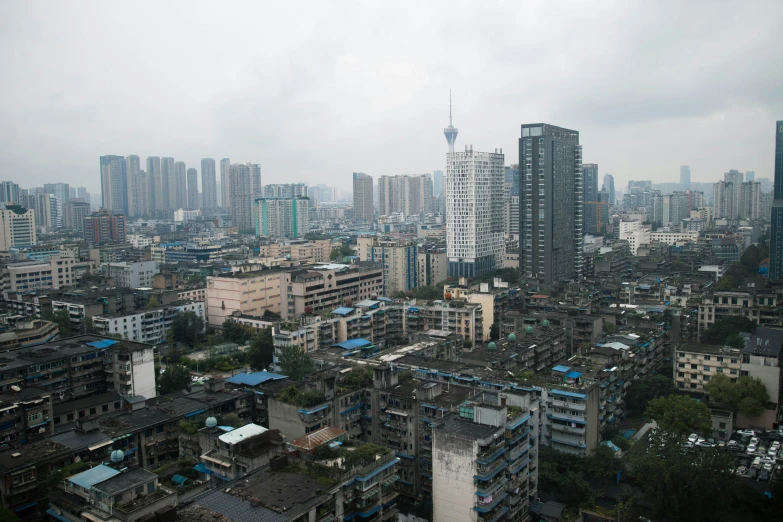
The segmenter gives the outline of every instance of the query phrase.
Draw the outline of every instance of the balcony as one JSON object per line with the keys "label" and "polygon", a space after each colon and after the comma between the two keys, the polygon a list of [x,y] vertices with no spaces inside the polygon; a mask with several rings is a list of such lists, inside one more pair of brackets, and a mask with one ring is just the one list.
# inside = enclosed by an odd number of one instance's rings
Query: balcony
{"label": "balcony", "polygon": [[578,411],[586,411],[586,403],[582,402],[570,402],[559,400],[552,400],[552,405],[555,407],[565,408]]}

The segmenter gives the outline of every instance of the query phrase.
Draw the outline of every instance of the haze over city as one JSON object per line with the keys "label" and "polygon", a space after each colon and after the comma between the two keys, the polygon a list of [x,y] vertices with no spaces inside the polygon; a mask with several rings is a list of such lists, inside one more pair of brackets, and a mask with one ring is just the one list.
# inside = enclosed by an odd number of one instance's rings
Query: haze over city
{"label": "haze over city", "polygon": [[777,30],[783,22],[783,5],[774,2],[680,4],[609,2],[595,4],[499,3],[340,4],[339,9],[329,3],[284,4],[183,2],[101,3],[5,2],[0,9],[2,54],[0,165],[6,179],[28,186],[60,181],[99,192],[99,155],[171,156],[196,169],[204,156],[261,163],[264,183],[328,182],[349,191],[353,170],[374,175],[431,172],[445,167],[446,145],[441,131],[448,121],[448,91],[454,92],[454,125],[460,128],[456,151],[471,143],[479,150],[504,149],[506,165],[518,162],[519,123],[541,121],[579,130],[585,162],[599,163],[601,175],[612,172],[621,191],[630,179],[677,180],[680,164],[690,164],[693,181],[712,182],[732,168],[770,178],[773,166],[771,123],[783,113],[783,60]]}

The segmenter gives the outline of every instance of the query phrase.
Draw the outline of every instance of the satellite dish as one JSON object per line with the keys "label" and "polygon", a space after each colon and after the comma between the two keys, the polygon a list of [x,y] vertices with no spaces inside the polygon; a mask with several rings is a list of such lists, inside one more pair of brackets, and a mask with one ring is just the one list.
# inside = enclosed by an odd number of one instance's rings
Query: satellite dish
{"label": "satellite dish", "polygon": [[11,388],[14,392],[19,392],[21,391],[21,387],[17,385],[12,385]]}

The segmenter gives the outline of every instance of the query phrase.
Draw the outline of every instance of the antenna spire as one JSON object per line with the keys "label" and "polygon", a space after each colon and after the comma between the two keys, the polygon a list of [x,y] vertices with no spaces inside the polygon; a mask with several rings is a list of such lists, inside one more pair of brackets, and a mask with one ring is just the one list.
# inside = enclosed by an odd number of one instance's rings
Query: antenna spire
{"label": "antenna spire", "polygon": [[449,113],[449,126],[452,126],[452,99],[451,88],[450,90],[450,94]]}

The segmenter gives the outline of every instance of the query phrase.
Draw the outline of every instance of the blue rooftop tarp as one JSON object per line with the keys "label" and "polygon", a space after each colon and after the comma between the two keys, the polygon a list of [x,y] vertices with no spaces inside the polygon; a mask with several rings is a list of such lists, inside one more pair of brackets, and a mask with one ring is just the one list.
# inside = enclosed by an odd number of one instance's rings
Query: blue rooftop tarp
{"label": "blue rooftop tarp", "polygon": [[570,379],[579,379],[582,375],[582,373],[574,371],[571,371],[565,375],[565,378]]}
{"label": "blue rooftop tarp", "polygon": [[336,315],[347,315],[351,314],[354,310],[354,308],[348,307],[339,307],[331,312],[331,314]]}
{"label": "blue rooftop tarp", "polygon": [[85,343],[89,346],[99,348],[107,348],[117,343],[119,341],[110,339],[104,339],[106,340],[96,341]]}
{"label": "blue rooftop tarp", "polygon": [[348,350],[352,350],[357,348],[361,348],[373,344],[372,342],[361,338],[353,339],[331,345],[333,346],[342,348]]}
{"label": "blue rooftop tarp", "polygon": [[224,380],[226,382],[241,385],[256,386],[269,381],[287,379],[288,377],[284,375],[265,371],[249,373],[240,373]]}
{"label": "blue rooftop tarp", "polygon": [[583,399],[587,398],[587,395],[582,393],[570,392],[562,390],[557,389],[553,389],[550,393],[557,395],[576,398],[583,398]]}
{"label": "blue rooftop tarp", "polygon": [[184,417],[189,418],[189,417],[193,417],[197,415],[205,413],[206,411],[205,409],[201,409],[196,411],[185,414]]}
{"label": "blue rooftop tarp", "polygon": [[231,426],[218,426],[218,430],[219,429],[225,432],[230,432],[234,430],[235,428]]}
{"label": "blue rooftop tarp", "polygon": [[181,486],[182,485],[188,480],[186,477],[176,474],[170,479],[176,484]]}
{"label": "blue rooftop tarp", "polygon": [[559,365],[552,368],[553,371],[564,373],[569,371],[570,369],[571,368],[566,366],[560,365]]}
{"label": "blue rooftop tarp", "polygon": [[106,465],[99,465],[92,468],[67,479],[70,482],[85,489],[89,489],[94,485],[109,479],[121,473],[120,472]]}

